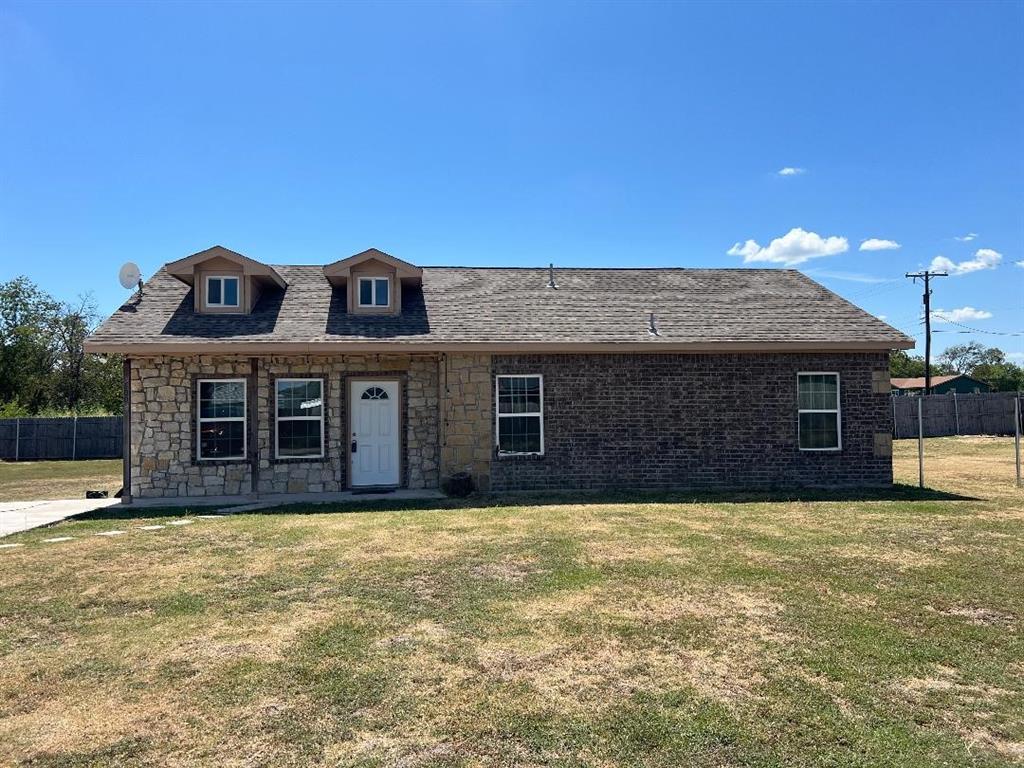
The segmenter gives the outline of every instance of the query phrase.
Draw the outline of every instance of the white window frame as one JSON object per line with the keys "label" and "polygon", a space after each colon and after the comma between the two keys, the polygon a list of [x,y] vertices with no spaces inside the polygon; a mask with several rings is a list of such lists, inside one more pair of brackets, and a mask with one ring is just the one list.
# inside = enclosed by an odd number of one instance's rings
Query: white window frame
{"label": "white window frame", "polygon": [[[248,456],[247,447],[248,427],[247,423],[248,413],[248,387],[246,378],[206,378],[196,380],[196,406],[197,428],[195,439],[196,455],[197,461],[246,461]],[[243,422],[243,449],[241,456],[222,457],[202,457],[202,447],[201,432],[202,424],[212,422],[223,422],[226,421]],[[201,388],[204,383],[241,383],[243,395],[242,401],[243,413],[242,417],[202,417],[201,394]]]}
{"label": "white window frame", "polygon": [[[495,395],[494,399],[495,417],[495,445],[498,456],[543,456],[545,452],[544,407],[544,383],[543,374],[504,374],[495,376]],[[502,451],[500,447],[500,420],[506,417],[539,416],[540,426],[540,450],[535,452],[531,451],[525,452]],[[539,410],[535,412],[501,413],[499,399],[500,379],[537,378],[539,382],[539,393],[540,397]]]}
{"label": "white window frame", "polygon": [[[798,447],[800,451],[815,452],[837,452],[842,450],[841,388],[840,374],[835,371],[799,371],[797,375],[797,425]],[[800,417],[801,413],[834,413],[836,417],[837,429],[837,443],[836,447],[818,448],[805,448],[800,445]],[[801,409],[799,405],[799,384],[801,376],[834,376],[836,381],[836,409]]]}
{"label": "white window frame", "polygon": [[[276,379],[274,383],[275,392],[274,409],[275,431],[275,460],[312,460],[324,458],[325,452],[325,382],[323,378],[313,377],[290,377]],[[312,381],[319,382],[321,391],[320,416],[298,416],[280,417],[279,412],[279,395],[278,382],[310,382]],[[281,421],[319,421],[321,425],[321,433],[320,450],[318,454],[307,454],[299,456],[280,456],[280,432],[279,425]]]}
{"label": "white window frame", "polygon": [[[356,299],[357,303],[360,308],[389,308],[392,304],[392,298],[391,281],[389,277],[385,276],[359,276],[357,280],[356,293]],[[383,305],[375,303],[376,295],[376,281],[383,281],[387,283],[388,297],[388,303]],[[371,282],[371,303],[363,303],[361,299],[361,285],[365,282]]]}
{"label": "white window frame", "polygon": [[[241,278],[236,275],[207,275],[205,278],[205,294],[204,299],[207,307],[230,308],[239,308],[241,304]],[[237,284],[236,292],[237,302],[233,304],[228,304],[224,302],[225,295],[224,284],[224,280],[234,280]],[[221,280],[221,302],[211,302],[209,299],[210,292],[209,290],[210,280]]]}

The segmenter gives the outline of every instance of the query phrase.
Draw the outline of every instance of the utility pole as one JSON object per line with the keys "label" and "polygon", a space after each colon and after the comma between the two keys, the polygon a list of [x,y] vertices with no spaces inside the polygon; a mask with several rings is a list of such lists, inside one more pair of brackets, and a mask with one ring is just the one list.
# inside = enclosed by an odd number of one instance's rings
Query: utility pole
{"label": "utility pole", "polygon": [[930,278],[935,277],[943,277],[948,276],[948,272],[942,272],[925,270],[921,272],[911,273],[906,273],[906,277],[912,279],[915,283],[918,278],[923,279],[924,285],[923,301],[926,338],[925,343],[925,395],[931,394],[931,332],[930,309]]}

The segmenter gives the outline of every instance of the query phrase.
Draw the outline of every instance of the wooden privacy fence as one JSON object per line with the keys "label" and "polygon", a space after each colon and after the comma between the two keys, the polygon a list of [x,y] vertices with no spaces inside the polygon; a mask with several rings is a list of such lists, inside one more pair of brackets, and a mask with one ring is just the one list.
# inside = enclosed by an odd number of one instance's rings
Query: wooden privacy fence
{"label": "wooden privacy fence", "polygon": [[0,460],[81,459],[121,458],[123,446],[122,416],[76,417],[0,419]]}
{"label": "wooden privacy fence", "polygon": [[918,401],[921,400],[921,419],[924,437],[964,435],[1015,435],[1015,401],[1019,395],[1013,392],[995,392],[974,394],[937,394],[922,396],[892,396],[895,438],[918,438]]}

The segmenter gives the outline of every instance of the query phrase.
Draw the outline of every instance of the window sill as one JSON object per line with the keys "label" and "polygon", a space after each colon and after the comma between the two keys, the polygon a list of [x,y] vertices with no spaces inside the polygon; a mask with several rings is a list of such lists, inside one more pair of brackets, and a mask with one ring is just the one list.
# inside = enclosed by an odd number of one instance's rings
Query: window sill
{"label": "window sill", "polygon": [[800,447],[798,451],[805,453],[842,453],[842,447],[830,448],[804,448]]}
{"label": "window sill", "polygon": [[514,459],[531,460],[540,460],[545,458],[545,453],[513,453],[496,451],[495,454],[497,459],[506,460]]}
{"label": "window sill", "polygon": [[270,460],[272,465],[273,464],[325,463],[329,461],[329,457],[325,455],[323,456],[299,457],[275,457]]}

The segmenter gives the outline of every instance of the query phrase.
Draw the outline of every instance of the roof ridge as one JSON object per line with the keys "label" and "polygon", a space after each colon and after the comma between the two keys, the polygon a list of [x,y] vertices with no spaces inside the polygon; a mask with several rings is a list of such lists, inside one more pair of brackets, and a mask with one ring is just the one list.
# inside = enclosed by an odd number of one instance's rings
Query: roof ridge
{"label": "roof ridge", "polygon": [[[555,272],[578,271],[619,271],[624,272],[647,271],[739,272],[788,273],[799,273],[799,270],[784,268],[715,267],[596,267],[560,266],[554,265]],[[423,269],[446,269],[526,271],[531,270],[549,270],[549,265],[527,266],[508,266],[494,265],[482,266],[448,264],[444,265],[419,265]],[[315,264],[267,264],[275,268],[286,267],[319,268],[329,265]]]}

